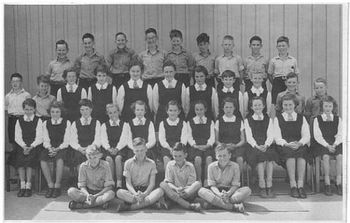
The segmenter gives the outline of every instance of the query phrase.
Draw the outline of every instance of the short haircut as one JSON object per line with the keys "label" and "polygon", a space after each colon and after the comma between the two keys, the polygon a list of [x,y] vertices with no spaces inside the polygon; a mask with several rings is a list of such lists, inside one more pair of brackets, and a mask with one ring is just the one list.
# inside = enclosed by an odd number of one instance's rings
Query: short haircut
{"label": "short haircut", "polygon": [[32,99],[32,98],[28,98],[24,100],[22,104],[22,107],[24,110],[25,106],[34,107],[32,108],[36,109],[36,104],[35,100]]}
{"label": "short haircut", "polygon": [[12,75],[11,73],[10,80],[12,80],[14,78],[18,78],[22,81],[23,80],[23,76],[19,73],[13,73]]}
{"label": "short haircut", "polygon": [[177,38],[183,39],[182,32],[181,31],[176,29],[172,29],[170,32],[169,37],[170,35],[170,39],[174,38],[175,37],[179,37]]}
{"label": "short haircut", "polygon": [[67,74],[70,72],[74,72],[76,75],[77,80],[75,81],[77,81],[79,77],[79,73],[77,69],[74,67],[70,67],[72,68],[65,69],[63,72],[62,78],[63,77],[65,79],[67,78]]}
{"label": "short haircut", "polygon": [[218,153],[220,151],[226,150],[230,153],[231,153],[229,149],[228,149],[226,144],[221,143],[219,144],[215,147],[215,153]]}
{"label": "short haircut", "polygon": [[105,64],[101,64],[101,63],[97,65],[94,71],[94,73],[96,76],[98,72],[103,73],[107,75],[107,71],[108,69],[106,65]]}
{"label": "short haircut", "polygon": [[280,36],[277,40],[277,44],[281,42],[286,42],[289,46],[289,38],[285,36]]}
{"label": "short haircut", "polygon": [[199,65],[195,67],[194,71],[198,73],[202,73],[207,77],[208,76],[208,72],[206,68],[204,66],[200,65]]}
{"label": "short haircut", "polygon": [[95,40],[94,36],[90,33],[85,33],[82,37],[83,42],[84,40],[84,39],[88,38],[92,40],[93,42]]}
{"label": "short haircut", "polygon": [[225,35],[223,38],[223,40],[229,40],[233,41],[234,40],[233,36],[229,35]]}
{"label": "short haircut", "polygon": [[116,104],[112,103],[110,103],[106,105],[106,112],[108,112],[108,110],[112,108],[116,108],[119,113],[119,108]]}
{"label": "short haircut", "polygon": [[253,41],[259,41],[262,45],[262,41],[261,37],[260,37],[256,35],[252,37],[251,37],[249,42],[251,45]]}
{"label": "short haircut", "polygon": [[79,102],[79,107],[86,106],[92,109],[93,109],[93,104],[91,100],[84,98],[86,99],[81,99]]}
{"label": "short haircut", "polygon": [[139,146],[145,146],[146,144],[146,140],[140,137],[137,137],[132,140],[132,144],[134,147]]}
{"label": "short haircut", "polygon": [[147,30],[146,28],[145,35],[146,35],[150,33],[154,33],[157,37],[157,33],[156,29],[152,28],[148,28]]}
{"label": "short haircut", "polygon": [[200,43],[209,43],[209,40],[210,38],[207,33],[202,33],[198,35],[196,39],[197,43],[198,46]]}
{"label": "short haircut", "polygon": [[283,105],[283,102],[286,101],[292,100],[295,106],[296,107],[299,103],[298,99],[297,99],[296,95],[289,93],[285,94],[283,97],[282,95],[281,101],[281,105]]}
{"label": "short haircut", "polygon": [[249,101],[249,106],[247,107],[251,107],[253,103],[253,101],[258,100],[262,101],[263,105],[266,106],[266,103],[264,98],[260,96],[253,96]]}
{"label": "short haircut", "polygon": [[134,58],[130,61],[129,66],[129,71],[132,67],[137,66],[139,66],[141,70],[141,72],[142,74],[144,70],[144,66],[143,63],[139,60],[140,59]]}
{"label": "short haircut", "polygon": [[187,153],[187,149],[185,145],[180,142],[176,142],[172,149],[174,150],[172,151],[184,151],[182,152]]}
{"label": "short haircut", "polygon": [[320,111],[323,112],[323,106],[324,102],[334,103],[333,104],[333,108],[332,112],[333,114],[337,114],[338,109],[338,105],[336,100],[332,97],[327,95],[327,96],[324,97],[320,102]]}
{"label": "short haircut", "polygon": [[37,78],[37,84],[39,85],[41,83],[50,84],[50,77],[47,75],[39,75]]}
{"label": "short haircut", "polygon": [[228,78],[233,77],[235,80],[236,77],[236,75],[233,71],[229,70],[225,70],[222,74],[222,79],[226,77],[230,77]]}
{"label": "short haircut", "polygon": [[296,73],[292,72],[291,72],[287,74],[286,79],[287,80],[293,78],[297,78],[298,81],[298,75]]}
{"label": "short haircut", "polygon": [[314,81],[314,85],[316,83],[323,83],[326,87],[327,85],[327,80],[324,78],[320,77],[318,78]]}
{"label": "short haircut", "polygon": [[48,111],[49,115],[52,108],[56,108],[60,109],[61,113],[61,118],[66,111],[64,107],[64,103],[60,101],[53,101],[50,105]]}
{"label": "short haircut", "polygon": [[168,60],[166,60],[163,65],[163,71],[164,69],[164,68],[169,66],[173,67],[176,72],[176,66],[172,61]]}
{"label": "short haircut", "polygon": [[235,98],[229,97],[227,97],[223,99],[225,100],[222,101],[222,105],[221,105],[223,108],[226,103],[232,103],[234,107],[235,111],[237,107],[238,108],[237,104],[237,100]]}
{"label": "short haircut", "polygon": [[100,148],[94,145],[90,145],[92,146],[88,146],[86,150],[86,155],[87,157],[92,156],[99,156],[97,157],[102,158],[103,153],[102,152]]}
{"label": "short haircut", "polygon": [[68,44],[65,40],[58,40],[56,43],[56,48],[57,50],[57,46],[60,45],[65,45],[67,50],[69,49]]}
{"label": "short haircut", "polygon": [[133,102],[130,107],[132,110],[133,111],[135,112],[136,106],[137,105],[144,106],[145,110],[146,113],[148,111],[148,107],[146,103],[145,102],[141,100],[136,100],[138,101]]}
{"label": "short haircut", "polygon": [[194,109],[197,104],[202,104],[204,106],[205,110],[207,110],[207,106],[208,107],[206,102],[203,100],[197,100],[192,103],[193,109]]}
{"label": "short haircut", "polygon": [[127,38],[127,37],[125,33],[123,32],[119,32],[115,34],[115,37],[116,39],[119,35],[123,35],[126,40]]}
{"label": "short haircut", "polygon": [[170,106],[177,106],[177,107],[181,112],[181,108],[179,103],[175,100],[172,100],[168,102],[166,106],[166,112],[168,110]]}

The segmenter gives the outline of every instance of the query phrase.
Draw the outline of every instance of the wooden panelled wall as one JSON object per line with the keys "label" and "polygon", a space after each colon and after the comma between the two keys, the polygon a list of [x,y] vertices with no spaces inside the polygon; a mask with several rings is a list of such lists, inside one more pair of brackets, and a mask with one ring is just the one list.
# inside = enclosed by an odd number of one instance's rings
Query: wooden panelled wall
{"label": "wooden panelled wall", "polygon": [[290,54],[297,58],[301,72],[300,79],[300,91],[308,98],[312,93],[312,81],[318,77],[325,77],[329,84],[329,93],[339,101],[341,97],[342,37],[342,5],[114,5],[20,6],[6,5],[4,9],[5,23],[5,91],[9,90],[8,78],[11,73],[20,72],[24,77],[24,87],[33,94],[36,90],[36,77],[46,71],[49,61],[55,58],[55,42],[60,39],[65,39],[69,45],[69,56],[72,60],[82,51],[81,38],[84,33],[91,32],[96,36],[96,49],[105,55],[110,49],[114,48],[114,33],[121,31],[127,33],[129,46],[139,52],[145,49],[144,30],[149,27],[155,27],[159,33],[159,43],[161,48],[168,50],[170,45],[169,32],[172,28],[180,29],[184,35],[184,46],[193,52],[197,51],[196,38],[199,33],[204,32],[210,34],[211,51],[218,55],[222,53],[221,45],[222,37],[226,34],[232,34],[235,39],[235,52],[245,58],[249,53],[249,38],[256,34],[262,37],[263,41],[262,53],[269,57],[276,55],[276,39],[283,34],[290,38]]}

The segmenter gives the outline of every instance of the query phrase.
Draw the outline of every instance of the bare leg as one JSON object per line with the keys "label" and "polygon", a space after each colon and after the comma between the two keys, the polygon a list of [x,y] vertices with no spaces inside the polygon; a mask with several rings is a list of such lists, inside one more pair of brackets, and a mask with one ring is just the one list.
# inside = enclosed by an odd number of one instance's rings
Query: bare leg
{"label": "bare leg", "polygon": [[122,185],[122,173],[123,169],[122,162],[122,156],[118,155],[117,157],[116,155],[115,161],[116,179],[117,187],[121,187]]}
{"label": "bare leg", "polygon": [[115,193],[111,190],[110,190],[106,192],[102,195],[97,197],[93,206],[100,206],[111,200],[115,197]]}
{"label": "bare leg", "polygon": [[26,170],[27,185],[31,185],[32,172],[32,168],[31,167],[27,167]]}
{"label": "bare leg", "polygon": [[60,188],[61,186],[61,182],[63,173],[64,163],[63,159],[58,159],[56,162],[56,179],[54,187],[56,188]]}
{"label": "bare leg", "polygon": [[82,202],[86,201],[87,196],[86,195],[85,193],[84,193],[80,190],[74,187],[72,187],[68,189],[67,193],[69,197],[73,200],[77,202]]}
{"label": "bare leg", "polygon": [[123,189],[119,189],[117,192],[117,197],[124,201],[128,203],[136,203],[136,201],[133,194],[127,190]]}
{"label": "bare leg", "polygon": [[23,167],[19,167],[18,170],[18,172],[20,180],[21,185],[21,189],[25,189],[25,169]]}
{"label": "bare leg", "polygon": [[336,179],[336,183],[337,185],[341,185],[342,183],[342,154],[340,154],[336,156],[336,172],[337,176]]}
{"label": "bare leg", "polygon": [[196,156],[194,160],[194,165],[197,177],[196,181],[197,180],[202,181],[202,160],[200,156]]}
{"label": "bare leg", "polygon": [[239,188],[235,191],[231,197],[231,202],[234,203],[241,203],[245,201],[251,194],[251,189],[248,187],[242,187],[240,188]]}
{"label": "bare leg", "polygon": [[324,177],[324,178],[325,185],[330,185],[330,175],[329,177],[330,169],[330,161],[329,157],[330,158],[328,154],[326,154],[322,156],[323,161]]}
{"label": "bare leg", "polygon": [[106,160],[108,163],[109,164],[112,176],[113,179],[115,175],[114,163],[113,159],[109,156],[108,157],[107,155]]}
{"label": "bare leg", "polygon": [[164,166],[165,171],[167,166],[167,165],[170,160],[171,160],[168,156],[164,156],[163,158]]}
{"label": "bare leg", "polygon": [[53,188],[54,186],[54,184],[52,180],[50,168],[47,161],[42,161],[44,160],[40,161],[42,171],[45,178],[47,182],[49,188]]}
{"label": "bare leg", "polygon": [[266,185],[268,188],[272,187],[272,183],[273,171],[274,161],[267,161],[266,166]]}
{"label": "bare leg", "polygon": [[295,173],[295,169],[296,161],[294,158],[288,158],[286,162],[287,170],[290,182],[290,187],[293,188],[291,187],[296,187]]}
{"label": "bare leg", "polygon": [[259,180],[259,186],[260,188],[264,188],[266,187],[265,180],[265,163],[263,162],[261,162],[257,164],[257,169]]}
{"label": "bare leg", "polygon": [[178,193],[171,188],[170,187],[168,184],[163,181],[164,182],[161,182],[160,186],[164,191],[167,196],[172,200],[177,203],[182,207],[186,209],[189,209],[190,207],[190,203],[184,199],[180,197]]}
{"label": "bare leg", "polygon": [[304,182],[305,172],[306,162],[304,158],[298,158],[297,161],[298,180],[298,188],[300,188],[304,186]]}

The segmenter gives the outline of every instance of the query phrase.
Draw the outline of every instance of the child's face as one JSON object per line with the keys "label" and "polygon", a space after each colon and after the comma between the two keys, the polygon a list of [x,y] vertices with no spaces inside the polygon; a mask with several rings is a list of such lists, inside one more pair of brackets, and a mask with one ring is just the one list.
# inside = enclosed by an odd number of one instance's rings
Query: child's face
{"label": "child's face", "polygon": [[141,78],[141,74],[142,72],[140,67],[138,66],[132,66],[129,71],[131,79],[133,80],[137,80]]}
{"label": "child's face", "polygon": [[173,37],[171,40],[171,44],[172,48],[176,48],[176,49],[181,47],[182,46],[182,42],[183,40],[179,37]]}
{"label": "child's face", "polygon": [[207,53],[209,50],[209,42],[200,42],[198,45],[198,47],[201,53]]}
{"label": "child's face", "polygon": [[135,155],[138,160],[143,160],[145,158],[147,149],[145,146],[146,145],[138,145],[140,146],[135,146],[133,147],[133,151]]}
{"label": "child's face", "polygon": [[259,114],[261,114],[264,108],[264,105],[262,101],[260,100],[253,100],[252,103],[251,107],[254,112],[254,113]]}
{"label": "child's face", "polygon": [[223,83],[226,88],[231,88],[233,85],[235,81],[235,78],[233,77],[224,77],[222,80]]}
{"label": "child's face", "polygon": [[253,84],[256,88],[260,88],[258,87],[262,86],[263,78],[262,74],[258,73],[253,73],[252,76],[251,80]]}
{"label": "child's face", "polygon": [[146,36],[146,39],[145,37],[148,46],[153,46],[157,44],[157,41],[158,39],[156,34],[151,32],[152,33],[148,33]]}
{"label": "child's face", "polygon": [[97,72],[96,76],[97,78],[97,82],[102,85],[106,83],[107,79],[107,77],[106,73],[102,72]]}
{"label": "child's face", "polygon": [[233,114],[235,109],[234,104],[230,102],[226,102],[224,105],[223,109],[226,116],[231,117]]}
{"label": "child's face", "polygon": [[277,45],[278,53],[282,55],[286,55],[288,53],[288,49],[289,47],[288,43],[284,42],[278,42]]}
{"label": "child's face", "polygon": [[250,47],[252,51],[252,54],[259,54],[262,47],[262,46],[261,42],[257,40],[253,40],[251,44],[250,42],[249,48]]}
{"label": "child's face", "polygon": [[331,102],[323,102],[323,112],[327,114],[331,114],[333,110],[333,103]]}
{"label": "child's face", "polygon": [[124,35],[120,35],[122,34],[118,35],[115,40],[115,41],[117,48],[122,49],[126,47],[127,40]]}
{"label": "child's face", "polygon": [[24,110],[24,114],[29,117],[34,115],[35,111],[35,108],[28,105],[25,105],[24,109],[22,110]]}
{"label": "child's face", "polygon": [[175,75],[175,71],[173,67],[171,66],[166,66],[166,68],[165,66],[163,70],[165,77],[165,79],[169,80],[173,80]]}
{"label": "child's face", "polygon": [[232,52],[232,51],[234,47],[234,42],[233,40],[225,39],[224,39],[222,43],[222,46],[225,53],[229,53]]}
{"label": "child's face", "polygon": [[298,83],[298,79],[296,78],[290,78],[286,80],[285,83],[287,87],[287,89],[292,91],[296,90]]}
{"label": "child's face", "polygon": [[86,52],[92,52],[94,48],[94,44],[95,44],[93,40],[89,38],[84,38],[83,41],[84,48]]}
{"label": "child's face", "polygon": [[65,44],[58,44],[56,47],[56,53],[58,58],[61,59],[66,58],[67,56],[68,50]]}
{"label": "child's face", "polygon": [[144,117],[146,111],[145,110],[145,106],[143,105],[135,104],[135,115],[137,118],[141,118]]}
{"label": "child's face", "polygon": [[294,111],[295,105],[293,100],[284,100],[282,103],[282,105],[283,111],[289,114],[290,114]]}
{"label": "child's face", "polygon": [[76,73],[71,71],[69,72],[67,72],[67,74],[66,79],[68,84],[72,85],[76,83],[77,77]]}
{"label": "child's face", "polygon": [[317,82],[314,84],[314,88],[316,95],[320,96],[324,96],[326,93],[327,89],[325,84],[321,82]]}
{"label": "child's face", "polygon": [[11,79],[11,86],[13,90],[18,90],[22,88],[22,80],[20,78],[16,77],[15,77]]}
{"label": "child's face", "polygon": [[184,151],[175,151],[175,149],[172,153],[174,159],[176,163],[180,165],[184,163],[185,159],[187,156],[186,152],[185,154]]}
{"label": "child's face", "polygon": [[90,166],[94,168],[95,167],[99,164],[101,155],[99,154],[95,154],[97,155],[87,155],[88,163],[89,161]]}
{"label": "child's face", "polygon": [[59,108],[53,108],[55,107],[51,108],[50,113],[52,119],[57,120],[61,117],[61,109]]}
{"label": "child's face", "polygon": [[117,108],[115,107],[110,107],[112,108],[108,108],[107,113],[107,114],[109,117],[109,119],[114,120],[118,120],[119,116],[119,113]]}
{"label": "child's face", "polygon": [[195,76],[195,82],[200,85],[203,85],[205,82],[205,78],[206,80],[205,74],[201,72],[195,72],[194,78]]}
{"label": "child's face", "polygon": [[170,120],[176,120],[180,112],[179,108],[175,105],[170,105],[167,111],[168,117],[169,115]]}
{"label": "child's face", "polygon": [[229,161],[231,156],[230,151],[229,153],[227,149],[222,150],[218,151],[216,153],[216,158],[221,166],[223,166],[227,165]]}
{"label": "child's face", "polygon": [[47,83],[40,82],[38,86],[39,94],[44,95],[46,95],[48,92],[49,90],[49,86],[51,86]]}
{"label": "child's face", "polygon": [[205,107],[203,106],[205,105],[198,103],[200,104],[197,104],[194,106],[195,114],[200,117],[203,117],[206,111]]}
{"label": "child's face", "polygon": [[89,118],[91,115],[92,109],[90,107],[86,106],[81,106],[80,109],[81,116],[84,118]]}

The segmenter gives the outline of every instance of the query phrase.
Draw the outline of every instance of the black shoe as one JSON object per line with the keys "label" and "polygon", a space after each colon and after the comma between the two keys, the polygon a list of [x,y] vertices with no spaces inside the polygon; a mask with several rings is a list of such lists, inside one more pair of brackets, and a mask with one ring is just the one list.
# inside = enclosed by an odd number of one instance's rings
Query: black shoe
{"label": "black shoe", "polygon": [[337,189],[336,193],[341,196],[342,196],[342,185],[340,184],[338,185],[336,185],[336,189]]}
{"label": "black shoe", "polygon": [[305,199],[306,198],[307,198],[305,191],[303,187],[299,187],[301,188],[298,188],[299,198]]}
{"label": "black shoe", "polygon": [[331,186],[329,185],[325,185],[325,191],[324,192],[326,196],[332,196],[333,195],[331,190]]}
{"label": "black shoe", "polygon": [[291,190],[291,197],[298,198],[299,198],[299,194],[298,191],[296,187],[292,187]]}
{"label": "black shoe", "polygon": [[53,196],[54,190],[53,188],[48,188],[48,189],[45,195],[46,198],[51,198]]}
{"label": "black shoe", "polygon": [[267,193],[266,188],[260,188],[259,196],[262,198],[267,198]]}
{"label": "black shoe", "polygon": [[104,210],[108,209],[110,205],[109,204],[111,203],[107,202],[102,205],[102,209]]}
{"label": "black shoe", "polygon": [[31,197],[32,195],[32,189],[25,189],[24,197]]}
{"label": "black shoe", "polygon": [[272,191],[272,187],[268,187],[270,188],[266,188],[267,197],[270,198],[274,198],[276,196],[274,192]]}
{"label": "black shoe", "polygon": [[58,197],[61,195],[61,189],[59,188],[54,188],[53,193],[51,197],[53,198],[57,198]]}
{"label": "black shoe", "polygon": [[18,193],[17,192],[17,197],[23,197],[25,193],[25,189],[20,189]]}

